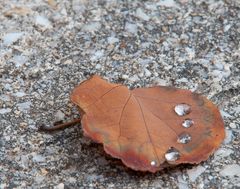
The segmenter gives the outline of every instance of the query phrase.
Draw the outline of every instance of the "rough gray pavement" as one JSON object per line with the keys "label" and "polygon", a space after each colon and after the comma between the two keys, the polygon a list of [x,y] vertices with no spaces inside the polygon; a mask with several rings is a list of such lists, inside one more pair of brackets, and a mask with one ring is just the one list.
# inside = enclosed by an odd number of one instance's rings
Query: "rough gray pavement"
{"label": "rough gray pavement", "polygon": [[[147,1],[113,0],[8,0],[0,0],[0,184],[0,188],[54,188],[59,189],[66,188],[178,188],[182,189],[199,188],[240,188],[240,183],[240,116],[240,1],[236,0],[193,0],[151,0]],[[227,137],[222,145],[207,161],[195,166],[182,166],[172,169],[161,171],[155,174],[136,172],[126,168],[119,160],[112,158],[105,154],[101,146],[84,137],[80,125],[52,134],[41,133],[37,131],[38,126],[43,123],[49,126],[55,121],[62,120],[67,121],[79,117],[78,109],[69,101],[69,95],[73,88],[82,81],[88,78],[92,74],[99,74],[110,81],[122,83],[130,87],[144,87],[154,85],[166,85],[189,89],[203,94],[217,104],[224,119]]]}

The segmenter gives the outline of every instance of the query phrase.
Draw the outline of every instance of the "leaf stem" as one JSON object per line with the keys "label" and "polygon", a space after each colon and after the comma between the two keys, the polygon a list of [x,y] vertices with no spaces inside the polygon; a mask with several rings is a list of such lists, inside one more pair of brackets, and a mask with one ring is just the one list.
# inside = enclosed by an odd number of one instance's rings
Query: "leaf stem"
{"label": "leaf stem", "polygon": [[41,125],[38,129],[39,131],[50,132],[58,130],[61,130],[72,126],[76,124],[81,122],[81,118],[77,118],[79,119],[76,119],[72,121],[66,123],[55,125],[57,126],[48,127],[45,125]]}

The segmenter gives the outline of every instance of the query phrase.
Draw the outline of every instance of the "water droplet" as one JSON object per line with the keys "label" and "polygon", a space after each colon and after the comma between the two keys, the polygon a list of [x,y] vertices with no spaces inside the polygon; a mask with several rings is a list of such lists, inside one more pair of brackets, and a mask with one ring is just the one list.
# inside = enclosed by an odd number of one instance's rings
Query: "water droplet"
{"label": "water droplet", "polygon": [[181,104],[176,105],[174,109],[177,114],[177,115],[182,116],[189,114],[191,110],[190,105],[183,103]]}
{"label": "water droplet", "polygon": [[191,136],[190,135],[186,133],[181,133],[183,134],[180,134],[177,141],[178,141],[178,143],[186,144],[191,141]]}
{"label": "water droplet", "polygon": [[192,126],[193,126],[194,122],[192,119],[185,119],[182,124],[183,127],[188,128]]}
{"label": "water droplet", "polygon": [[155,167],[156,165],[157,167],[157,162],[155,161],[151,161],[151,166]]}
{"label": "water droplet", "polygon": [[165,154],[165,159],[170,162],[173,161],[175,161],[179,159],[180,157],[178,150],[174,149],[176,148],[171,147]]}

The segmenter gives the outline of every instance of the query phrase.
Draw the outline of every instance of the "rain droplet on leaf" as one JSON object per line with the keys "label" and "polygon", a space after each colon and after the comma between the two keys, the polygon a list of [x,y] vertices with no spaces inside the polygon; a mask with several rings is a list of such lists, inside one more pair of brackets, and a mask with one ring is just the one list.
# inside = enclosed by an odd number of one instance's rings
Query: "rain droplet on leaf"
{"label": "rain droplet on leaf", "polygon": [[194,122],[192,119],[185,119],[182,124],[183,127],[188,128],[192,126],[193,126]]}
{"label": "rain droplet on leaf", "polygon": [[155,161],[151,161],[151,166],[155,167],[156,165],[157,167],[157,162]]}
{"label": "rain droplet on leaf", "polygon": [[173,161],[175,161],[179,159],[180,158],[180,154],[179,154],[178,150],[174,149],[176,148],[171,147],[165,154],[165,159],[170,162]]}
{"label": "rain droplet on leaf", "polygon": [[178,140],[178,143],[186,144],[191,141],[191,136],[190,135],[186,133],[182,133],[178,138],[177,142]]}
{"label": "rain droplet on leaf", "polygon": [[174,109],[177,114],[177,115],[182,116],[189,114],[191,110],[190,105],[183,103],[181,104],[176,105]]}

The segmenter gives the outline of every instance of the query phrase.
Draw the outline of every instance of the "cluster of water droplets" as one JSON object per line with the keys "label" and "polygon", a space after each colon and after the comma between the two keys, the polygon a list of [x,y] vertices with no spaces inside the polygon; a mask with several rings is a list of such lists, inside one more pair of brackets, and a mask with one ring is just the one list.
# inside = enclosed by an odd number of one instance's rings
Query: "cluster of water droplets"
{"label": "cluster of water droplets", "polygon": [[[168,162],[172,162],[176,161],[180,158],[180,154],[178,150],[176,148],[172,147],[170,148],[169,148],[165,154],[165,158]],[[191,106],[185,103],[182,103],[177,105],[174,108],[175,113],[179,116],[184,116],[190,113],[191,111]],[[182,132],[178,137],[177,142],[182,144],[186,144],[190,142],[192,138],[191,139],[191,135],[186,132]],[[192,119],[188,118],[184,119],[181,125],[181,126],[185,128],[189,128],[194,125],[194,121]],[[155,161],[151,161],[151,166],[157,166],[157,162]]]}
{"label": "cluster of water droplets", "polygon": [[[177,105],[174,108],[175,113],[179,116],[184,116],[190,113],[191,111],[191,106],[185,103],[182,103]],[[165,154],[165,159],[170,162],[173,162],[179,159],[180,158],[180,154],[178,150],[173,147],[171,147]],[[182,144],[186,144],[190,142],[192,138],[191,139],[191,135],[186,132],[182,133],[178,136],[177,142]],[[185,128],[189,128],[194,125],[194,121],[192,119],[188,118],[187,118],[182,122],[181,126]]]}

